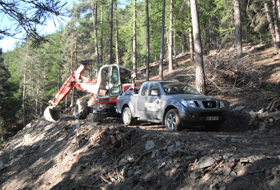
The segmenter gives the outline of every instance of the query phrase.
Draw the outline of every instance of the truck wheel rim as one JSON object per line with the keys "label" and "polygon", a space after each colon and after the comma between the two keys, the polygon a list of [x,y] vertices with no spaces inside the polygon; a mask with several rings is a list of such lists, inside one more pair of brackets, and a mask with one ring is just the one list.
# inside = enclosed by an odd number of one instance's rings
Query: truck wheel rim
{"label": "truck wheel rim", "polygon": [[168,115],[167,121],[168,127],[172,130],[174,130],[176,126],[176,118],[175,114],[171,113]]}
{"label": "truck wheel rim", "polygon": [[125,124],[127,124],[129,120],[130,115],[129,114],[126,110],[124,113],[123,120]]}

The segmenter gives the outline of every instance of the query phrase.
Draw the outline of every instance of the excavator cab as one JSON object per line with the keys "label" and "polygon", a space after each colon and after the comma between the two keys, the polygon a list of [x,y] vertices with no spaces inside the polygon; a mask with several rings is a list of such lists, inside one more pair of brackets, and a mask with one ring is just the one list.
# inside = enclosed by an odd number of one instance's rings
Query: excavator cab
{"label": "excavator cab", "polygon": [[132,82],[131,77],[131,73],[129,69],[122,66],[120,65],[114,64],[112,65],[106,65],[101,67],[99,71],[97,82],[98,89],[97,91],[97,95],[96,95],[99,100],[100,105],[101,104],[116,104],[117,99],[116,98],[122,93],[123,89],[122,90],[122,85],[131,83]]}

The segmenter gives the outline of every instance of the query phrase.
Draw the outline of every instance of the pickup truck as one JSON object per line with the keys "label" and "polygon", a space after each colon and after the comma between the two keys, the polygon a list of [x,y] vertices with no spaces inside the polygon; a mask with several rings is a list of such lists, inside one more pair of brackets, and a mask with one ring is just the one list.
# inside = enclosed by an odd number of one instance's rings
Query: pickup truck
{"label": "pickup truck", "polygon": [[226,109],[222,100],[212,97],[203,95],[197,91],[194,87],[186,83],[167,81],[148,81],[143,83],[137,94],[134,93],[135,89],[131,89],[119,96],[116,108],[116,112],[121,114],[124,125],[130,125],[134,123],[136,119],[151,122],[160,123],[166,127],[170,131],[180,131],[184,127],[190,125],[194,126],[201,125],[205,126],[209,130],[214,131],[218,131],[225,119]]}

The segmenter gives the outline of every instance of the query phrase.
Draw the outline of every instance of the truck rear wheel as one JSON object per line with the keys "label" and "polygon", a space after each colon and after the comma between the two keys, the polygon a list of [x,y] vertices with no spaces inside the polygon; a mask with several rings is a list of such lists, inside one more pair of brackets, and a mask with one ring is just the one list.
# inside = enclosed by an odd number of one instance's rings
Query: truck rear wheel
{"label": "truck rear wheel", "polygon": [[182,127],[179,115],[177,110],[176,109],[172,109],[168,111],[165,117],[165,125],[168,131],[181,131],[182,129]]}
{"label": "truck rear wheel", "polygon": [[124,124],[126,125],[130,125],[134,123],[135,122],[135,118],[133,118],[129,107],[125,107],[122,114],[122,119]]}

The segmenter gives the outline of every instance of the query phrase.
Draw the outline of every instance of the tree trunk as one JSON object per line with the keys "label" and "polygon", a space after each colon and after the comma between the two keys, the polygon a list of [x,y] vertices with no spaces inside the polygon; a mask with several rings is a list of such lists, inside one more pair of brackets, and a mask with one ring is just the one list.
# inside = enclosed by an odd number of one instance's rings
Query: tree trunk
{"label": "tree trunk", "polygon": [[278,18],[280,21],[280,0],[277,0],[277,6]]}
{"label": "tree trunk", "polygon": [[267,19],[269,23],[270,32],[271,34],[274,45],[275,50],[278,52],[279,52],[279,50],[277,46],[276,41],[275,31],[273,26],[273,22],[270,14],[269,13],[269,8],[267,3],[264,3],[266,13]]}
{"label": "tree trunk", "polygon": [[163,0],[162,16],[162,21],[161,36],[161,40],[160,53],[160,57],[159,72],[159,80],[163,80],[163,65],[164,49],[164,34],[165,18],[165,0]]}
{"label": "tree trunk", "polygon": [[133,51],[132,49],[133,53],[132,57],[133,59],[133,78],[136,78],[137,76],[137,70],[136,55],[136,47],[137,49],[136,44],[136,0],[134,0],[134,6],[133,15],[134,13],[133,18]]}
{"label": "tree trunk", "polygon": [[173,33],[172,29],[173,21],[173,12],[172,14],[173,8],[173,0],[170,0],[170,20],[169,35],[169,49],[168,47],[169,51],[169,72],[173,71],[173,51],[172,53],[173,47]]}
{"label": "tree trunk", "polygon": [[112,37],[113,21],[113,0],[110,0],[110,8],[109,23],[109,43],[108,58],[108,63],[109,65],[112,64]]}
{"label": "tree trunk", "polygon": [[[118,64],[120,64],[119,58],[119,54],[118,41],[118,27],[117,16],[117,12],[116,10],[115,21],[115,39],[116,47],[115,45],[116,51],[116,64],[120,65]],[[117,9],[117,5],[116,3],[116,7]]]}
{"label": "tree trunk", "polygon": [[235,26],[235,35],[236,51],[236,56],[237,58],[241,58],[242,56],[242,26],[241,22],[240,5],[239,0],[234,0],[234,10]]}
{"label": "tree trunk", "polygon": [[193,62],[194,60],[194,53],[193,40],[192,29],[190,26],[189,32],[189,36],[190,50],[190,61]]}
{"label": "tree trunk", "polygon": [[[70,74],[74,73],[73,72],[73,58],[74,50],[72,49],[73,47],[71,43],[71,53],[70,60],[71,58],[70,63]],[[71,94],[71,100],[70,107],[74,107],[75,104],[74,97],[75,92],[73,88]],[[72,34],[72,41],[74,37],[73,36]]]}
{"label": "tree trunk", "polygon": [[276,10],[276,4],[275,0],[272,0],[273,6],[273,10],[272,8],[273,12],[274,22],[275,34],[276,44],[278,51],[279,56],[280,54],[280,39],[279,28]]}
{"label": "tree trunk", "polygon": [[[102,30],[103,26],[103,5],[101,5],[101,13],[100,18],[101,16],[100,20],[101,34],[101,38],[100,41],[101,39],[100,44],[100,61],[102,65],[103,61],[103,28]],[[98,70],[97,71],[98,73]]]}
{"label": "tree trunk", "polygon": [[[23,83],[23,88],[22,103],[23,117],[22,119],[23,127],[25,127],[25,122],[26,124],[25,117],[25,106],[26,90],[26,81],[27,65],[27,61],[26,59],[24,66],[24,70]],[[27,60],[28,55],[26,52],[26,58]]]}
{"label": "tree trunk", "polygon": [[147,35],[147,43],[146,58],[146,81],[149,81],[149,68],[150,52],[150,41],[149,37],[150,39],[149,32],[149,19],[148,4],[148,0],[146,0],[146,19]]}
{"label": "tree trunk", "polygon": [[196,0],[190,0],[191,4],[191,8],[192,22],[194,37],[195,60],[196,66],[196,86],[197,90],[203,94],[205,94],[205,79],[203,61],[203,56],[202,52],[201,41],[199,25],[199,19],[198,15],[197,8]]}
{"label": "tree trunk", "polygon": [[[92,11],[93,25],[94,30],[95,46],[96,61],[96,65],[99,65],[99,54],[98,50],[97,35],[97,27],[96,29],[97,21],[97,2],[94,3],[93,0],[91,0]],[[94,13],[95,11],[95,15]]]}
{"label": "tree trunk", "polygon": [[174,37],[173,41],[174,45],[173,45],[174,59],[174,63],[176,67],[177,70],[179,67],[177,63],[176,54],[176,31],[174,31],[173,39]]}
{"label": "tree trunk", "polygon": [[[190,52],[190,62],[194,62],[194,51],[193,40],[193,36],[192,27],[190,27],[189,30],[189,38]],[[190,1],[188,1],[188,5],[190,6]],[[190,15],[190,20],[189,20],[191,23],[191,17]],[[190,14],[191,16],[191,11]]]}

